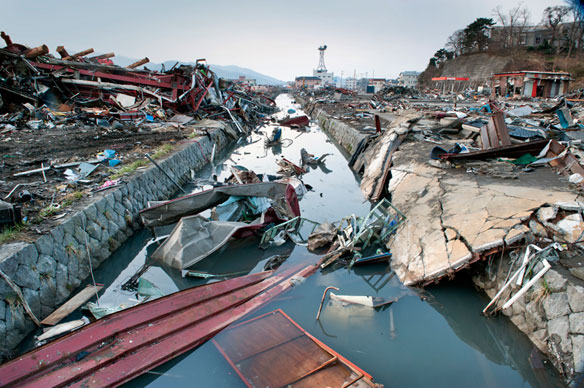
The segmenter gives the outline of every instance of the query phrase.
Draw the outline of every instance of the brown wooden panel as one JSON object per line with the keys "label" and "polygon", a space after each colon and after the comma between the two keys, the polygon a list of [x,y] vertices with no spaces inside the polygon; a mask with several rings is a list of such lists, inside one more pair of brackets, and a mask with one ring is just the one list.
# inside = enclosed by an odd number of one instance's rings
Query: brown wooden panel
{"label": "brown wooden panel", "polygon": [[511,145],[511,142],[506,123],[505,122],[504,117],[502,112],[497,112],[492,118],[500,144],[503,146]]}
{"label": "brown wooden panel", "polygon": [[350,381],[357,377],[358,375],[349,370],[344,364],[337,362],[337,363],[323,369],[302,379],[296,383],[292,384],[291,387],[296,388],[332,387],[338,388],[343,386],[345,383]]}
{"label": "brown wooden panel", "polygon": [[281,314],[274,313],[258,319],[250,321],[220,334],[216,339],[223,350],[232,362],[236,363],[298,337],[304,335],[300,330]]}
{"label": "brown wooden panel", "polygon": [[496,148],[500,147],[499,140],[493,121],[491,119],[487,125],[487,131],[489,139],[490,144],[490,148]]}
{"label": "brown wooden panel", "polygon": [[308,372],[320,366],[327,361],[334,357],[319,346],[306,336],[303,336],[266,351],[239,363],[237,365],[241,372],[254,387],[282,387],[297,380]]}
{"label": "brown wooden panel", "polygon": [[487,125],[485,125],[480,128],[480,133],[482,144],[482,149],[485,150],[492,148],[491,145],[488,134]]}

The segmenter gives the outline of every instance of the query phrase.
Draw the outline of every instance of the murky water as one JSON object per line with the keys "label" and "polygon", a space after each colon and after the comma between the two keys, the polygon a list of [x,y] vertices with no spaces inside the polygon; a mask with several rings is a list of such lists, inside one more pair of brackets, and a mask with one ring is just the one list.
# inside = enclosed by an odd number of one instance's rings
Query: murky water
{"label": "murky water", "polygon": [[[329,270],[317,273],[271,302],[254,315],[280,308],[307,331],[372,375],[376,382],[392,387],[557,387],[563,384],[541,361],[528,340],[505,318],[486,318],[479,313],[489,300],[475,292],[471,282],[461,279],[422,291],[402,287],[387,265],[373,265],[365,268]],[[283,128],[283,147],[264,150],[263,135],[253,135],[247,144],[240,144],[228,160],[229,155],[218,156],[216,162],[219,180],[230,174],[222,164],[240,164],[258,173],[275,174],[278,169],[275,161],[283,156],[295,163],[299,161],[301,147],[316,155],[327,153],[326,168],[317,168],[306,174],[303,180],[314,188],[299,202],[303,216],[316,221],[336,221],[351,214],[366,215],[372,206],[363,200],[357,180],[348,167],[346,158],[317,126],[312,125],[309,134]],[[245,387],[211,342],[200,347],[128,383],[128,387]],[[315,262],[318,258],[303,247],[288,243],[280,247],[260,250],[254,237],[236,241],[198,264],[195,269],[218,273],[245,271],[256,272],[262,270],[267,258],[275,254],[291,254],[282,269],[303,262]],[[143,231],[131,238],[96,274],[96,280],[108,286],[101,299],[101,305],[134,304],[132,293],[121,291],[119,287],[139,269],[156,246],[149,232]],[[384,308],[348,307],[329,303],[325,305],[319,322],[315,318],[323,290],[328,286],[340,287],[339,294],[380,296],[386,298],[400,297],[398,301]],[[168,293],[198,284],[195,280],[184,278],[176,271],[153,266],[143,276]],[[293,104],[288,96],[282,94],[276,101],[283,111],[277,115],[281,118]],[[209,178],[211,171],[207,168],[196,174],[201,178]],[[263,127],[263,131],[270,134],[273,127]]]}

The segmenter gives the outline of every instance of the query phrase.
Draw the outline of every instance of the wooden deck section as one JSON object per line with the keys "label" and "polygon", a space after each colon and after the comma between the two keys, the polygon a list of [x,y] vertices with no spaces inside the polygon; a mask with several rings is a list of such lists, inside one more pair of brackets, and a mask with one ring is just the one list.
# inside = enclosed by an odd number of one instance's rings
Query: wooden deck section
{"label": "wooden deck section", "polygon": [[248,387],[311,387],[339,387],[383,387],[372,382],[372,377],[306,332],[281,310],[277,310],[242,323],[220,334],[213,342]]}

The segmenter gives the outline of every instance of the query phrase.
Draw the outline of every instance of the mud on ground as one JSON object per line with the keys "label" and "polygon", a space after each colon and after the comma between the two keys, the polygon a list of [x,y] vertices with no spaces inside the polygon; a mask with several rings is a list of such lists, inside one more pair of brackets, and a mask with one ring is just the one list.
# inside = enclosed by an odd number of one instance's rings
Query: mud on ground
{"label": "mud on ground", "polygon": [[[163,129],[159,131],[133,127],[125,127],[117,129],[83,125],[34,130],[27,127],[0,131],[0,199],[21,206],[24,226],[0,234],[0,243],[15,240],[33,240],[36,236],[51,229],[59,220],[88,202],[95,191],[107,181],[117,177],[114,173],[140,159],[146,165],[145,153],[154,154],[163,147],[166,152],[171,151],[169,145],[174,146],[188,137],[192,130],[174,127]],[[57,165],[94,160],[106,149],[116,150],[116,158],[122,162],[114,168],[108,166],[108,161],[104,162],[86,178],[89,182],[70,182],[65,175],[66,168],[52,168],[43,174],[39,172],[15,178],[16,173]],[[18,198],[26,189],[30,194],[33,200],[23,201]],[[10,197],[6,197],[19,184]],[[68,167],[75,171],[77,167]]]}

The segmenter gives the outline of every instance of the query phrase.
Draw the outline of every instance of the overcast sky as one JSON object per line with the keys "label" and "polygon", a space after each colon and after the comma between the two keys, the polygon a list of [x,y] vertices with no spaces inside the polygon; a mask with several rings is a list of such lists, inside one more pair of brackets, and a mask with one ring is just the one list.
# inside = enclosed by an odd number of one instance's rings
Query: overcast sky
{"label": "overcast sky", "polygon": [[[70,53],[93,47],[97,53],[114,52],[119,55],[138,58],[148,56],[153,63],[168,60],[192,61],[205,57],[209,63],[246,67],[282,80],[292,80],[299,75],[312,75],[312,69],[318,65],[318,47],[325,43],[328,47],[325,57],[327,69],[344,78],[354,75],[394,78],[403,70],[422,71],[435,51],[444,46],[450,33],[466,26],[478,17],[494,17],[492,11],[500,3],[507,9],[518,3],[501,0],[400,0],[322,1],[234,0],[181,1],[123,0],[76,1],[38,0],[2,0],[0,28],[8,33],[14,42],[32,46],[46,44],[54,55],[57,45],[64,45]],[[530,0],[525,2],[530,10],[532,22],[540,22],[544,7],[565,4],[560,0]]]}

